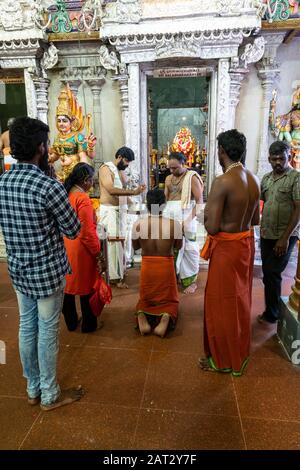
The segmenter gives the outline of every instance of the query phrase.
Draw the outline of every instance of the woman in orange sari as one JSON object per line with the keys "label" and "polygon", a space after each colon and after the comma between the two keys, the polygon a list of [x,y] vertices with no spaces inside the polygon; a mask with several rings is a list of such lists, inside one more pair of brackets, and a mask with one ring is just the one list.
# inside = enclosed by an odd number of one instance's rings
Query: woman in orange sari
{"label": "woman in orange sari", "polygon": [[87,193],[92,188],[94,171],[92,167],[85,163],[78,163],[65,181],[64,185],[68,193],[70,202],[80,221],[81,225],[81,230],[78,237],[74,240],[64,239],[65,246],[73,274],[66,275],[66,284],[63,308],[63,312],[67,327],[71,331],[75,330],[79,322],[75,302],[75,296],[79,294],[80,298],[82,317],[81,332],[86,333],[97,330],[97,318],[93,314],[89,302],[97,276],[97,256],[100,252],[100,243],[96,231],[96,216],[90,199]]}

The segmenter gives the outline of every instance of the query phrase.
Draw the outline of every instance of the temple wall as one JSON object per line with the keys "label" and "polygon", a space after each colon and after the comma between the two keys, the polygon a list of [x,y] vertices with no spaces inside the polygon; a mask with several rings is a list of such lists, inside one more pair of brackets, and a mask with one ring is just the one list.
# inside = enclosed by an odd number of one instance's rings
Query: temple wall
{"label": "temple wall", "polygon": [[[92,122],[92,129],[99,139],[98,145],[102,145],[102,157],[103,161],[111,161],[117,149],[124,145],[121,110],[120,109],[120,95],[118,83],[111,80],[110,71],[108,73],[100,95],[101,109],[101,129],[95,129]],[[58,98],[60,91],[63,86],[58,72],[49,72],[50,81],[49,92],[49,104],[48,121],[50,129],[50,141],[52,142],[57,132],[55,120],[56,107],[58,103]],[[85,83],[80,85],[77,97],[80,104],[86,112],[93,114],[93,99],[91,91],[88,85]]]}
{"label": "temple wall", "polygon": [[[248,143],[247,165],[250,170],[257,171],[257,158],[260,120],[259,122],[260,105],[262,100],[262,89],[255,66],[251,66],[249,73],[242,84],[241,95],[239,104],[237,108],[236,121],[236,127],[246,135]],[[291,100],[293,89],[293,82],[300,81],[300,72],[299,68],[300,58],[300,38],[294,38],[290,44],[283,44],[278,47],[277,59],[280,69],[280,74],[274,88],[278,90],[277,101],[276,115],[287,113],[291,108]],[[269,134],[269,139],[270,145],[274,138]]]}

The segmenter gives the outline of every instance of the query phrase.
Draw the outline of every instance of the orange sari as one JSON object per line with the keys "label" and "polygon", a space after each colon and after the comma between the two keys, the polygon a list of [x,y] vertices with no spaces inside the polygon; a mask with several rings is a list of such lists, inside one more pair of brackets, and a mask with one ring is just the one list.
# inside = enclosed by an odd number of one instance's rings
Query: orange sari
{"label": "orange sari", "polygon": [[204,348],[211,367],[217,371],[224,372],[230,372],[235,376],[241,375],[249,359],[251,327],[250,322],[254,249],[253,238],[253,232],[250,230],[242,233],[228,233],[220,232],[214,236],[209,236],[201,252],[201,256],[210,260],[207,283],[205,290],[204,323]]}
{"label": "orange sari", "polygon": [[178,295],[177,283],[174,264],[174,256],[143,256],[142,261],[140,283],[140,297],[136,307],[137,312],[141,311],[149,315],[160,316],[165,313],[169,314],[174,322],[176,321],[178,313],[178,306],[179,302]]}

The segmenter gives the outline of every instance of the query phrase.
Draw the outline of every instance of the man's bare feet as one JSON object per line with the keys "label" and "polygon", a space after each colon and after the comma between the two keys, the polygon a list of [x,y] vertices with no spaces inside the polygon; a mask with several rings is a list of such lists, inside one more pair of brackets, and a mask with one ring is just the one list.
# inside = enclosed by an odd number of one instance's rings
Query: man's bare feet
{"label": "man's bare feet", "polygon": [[186,294],[193,294],[197,289],[197,284],[194,282],[183,291]]}
{"label": "man's bare feet", "polygon": [[116,287],[120,289],[128,289],[128,285],[123,281],[119,281],[121,282],[116,283]]}
{"label": "man's bare feet", "polygon": [[149,334],[151,331],[151,326],[150,326],[144,313],[142,312],[141,311],[138,315],[138,322],[139,328],[141,335]]}
{"label": "man's bare feet", "polygon": [[159,323],[155,328],[153,331],[155,335],[159,336],[163,338],[165,336],[168,326],[170,318],[170,315],[166,313],[164,314],[163,314]]}
{"label": "man's bare feet", "polygon": [[41,402],[40,407],[43,411],[50,411],[59,407],[67,405],[76,401],[80,400],[84,394],[84,389],[80,386],[61,391],[60,395],[54,403],[43,405]]}

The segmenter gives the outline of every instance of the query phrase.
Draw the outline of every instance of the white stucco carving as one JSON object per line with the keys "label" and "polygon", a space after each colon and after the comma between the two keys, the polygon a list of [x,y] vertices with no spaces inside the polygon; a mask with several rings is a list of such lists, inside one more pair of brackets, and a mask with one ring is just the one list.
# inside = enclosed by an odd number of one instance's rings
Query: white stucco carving
{"label": "white stucco carving", "polygon": [[241,60],[244,62],[244,66],[247,68],[248,64],[258,62],[262,57],[264,53],[265,49],[265,40],[263,36],[261,36],[254,39],[253,44],[247,44],[245,48],[244,52],[241,56]]}
{"label": "white stucco carving", "polygon": [[[230,87],[229,64],[229,59],[220,59],[218,65],[217,92],[217,107],[216,120],[217,118],[216,136],[220,133],[225,131],[230,127],[231,123],[229,119],[229,109]],[[221,168],[219,164],[217,156],[215,156],[215,175],[221,174]]]}
{"label": "white stucco carving", "polygon": [[100,63],[104,68],[108,70],[112,70],[116,73],[118,73],[118,67],[120,63],[119,59],[117,57],[116,53],[113,51],[109,52],[108,48],[104,45],[102,45],[99,50],[99,55]]}
{"label": "white stucco carving", "polygon": [[107,8],[107,17],[108,21],[111,21],[119,23],[138,23],[140,20],[142,15],[141,0],[117,0],[115,3],[110,5],[111,8]]}
{"label": "white stucco carving", "polygon": [[44,78],[48,77],[47,76],[46,70],[52,69],[57,63],[58,61],[58,50],[55,45],[51,42],[49,47],[47,51],[45,51],[41,60],[41,67]]}
{"label": "white stucco carving", "polygon": [[163,44],[156,46],[155,52],[157,58],[174,57],[197,57],[199,50],[197,43],[191,40],[188,40],[183,38],[179,39],[172,36],[170,41],[168,40]]}

